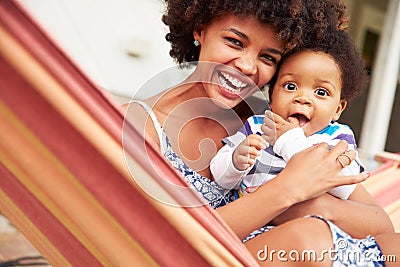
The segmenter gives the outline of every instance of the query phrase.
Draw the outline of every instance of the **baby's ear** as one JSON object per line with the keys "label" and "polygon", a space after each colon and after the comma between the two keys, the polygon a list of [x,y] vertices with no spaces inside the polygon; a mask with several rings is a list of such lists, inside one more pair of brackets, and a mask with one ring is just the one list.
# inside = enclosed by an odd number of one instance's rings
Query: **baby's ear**
{"label": "baby's ear", "polygon": [[337,121],[340,117],[342,113],[345,109],[347,105],[347,101],[345,99],[341,99],[343,100],[340,100],[333,118],[334,121]]}

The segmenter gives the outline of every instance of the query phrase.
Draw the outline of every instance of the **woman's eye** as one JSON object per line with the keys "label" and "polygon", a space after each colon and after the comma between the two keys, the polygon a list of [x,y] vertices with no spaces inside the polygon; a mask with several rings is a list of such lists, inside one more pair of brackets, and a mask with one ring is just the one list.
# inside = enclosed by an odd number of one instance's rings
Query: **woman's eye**
{"label": "woman's eye", "polygon": [[243,47],[242,41],[241,43],[239,40],[238,40],[234,38],[228,37],[225,39],[227,40],[232,44],[239,47]]}
{"label": "woman's eye", "polygon": [[288,91],[293,91],[297,89],[296,85],[293,83],[288,83],[284,85],[285,89],[290,90]]}
{"label": "woman's eye", "polygon": [[262,55],[261,57],[265,60],[273,64],[274,64],[278,63],[276,58],[267,54],[268,55]]}
{"label": "woman's eye", "polygon": [[314,92],[319,96],[328,96],[329,95],[327,91],[324,89],[318,89]]}

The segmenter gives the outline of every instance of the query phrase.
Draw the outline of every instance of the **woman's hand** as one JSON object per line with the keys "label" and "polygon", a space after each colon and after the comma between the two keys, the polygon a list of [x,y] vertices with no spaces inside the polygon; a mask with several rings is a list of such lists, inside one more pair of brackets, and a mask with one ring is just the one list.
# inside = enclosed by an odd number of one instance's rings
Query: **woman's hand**
{"label": "woman's hand", "polygon": [[[365,180],[369,177],[369,173],[365,172],[358,175],[344,176],[340,172],[343,167],[337,159],[341,154],[345,152],[349,155],[351,159],[355,159],[355,151],[347,151],[348,146],[345,141],[341,141],[329,151],[326,143],[319,144],[298,153],[291,158],[285,168],[274,180],[282,190],[287,191],[286,195],[290,198],[289,200],[292,205],[321,195],[333,188],[342,185],[353,184],[361,182]],[[339,157],[345,166],[350,164],[349,158],[345,157]]]}
{"label": "woman's hand", "polygon": [[263,138],[260,136],[255,134],[251,134],[244,140],[238,145],[234,152],[232,157],[235,168],[241,171],[245,170],[256,163],[256,157],[260,155],[261,149],[265,148],[263,144]]}

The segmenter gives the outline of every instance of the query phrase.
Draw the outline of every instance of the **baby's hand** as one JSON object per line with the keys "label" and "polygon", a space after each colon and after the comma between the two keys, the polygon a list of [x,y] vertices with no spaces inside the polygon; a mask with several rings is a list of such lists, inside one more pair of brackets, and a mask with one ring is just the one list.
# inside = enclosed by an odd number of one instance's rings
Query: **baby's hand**
{"label": "baby's hand", "polygon": [[274,145],[277,139],[283,134],[289,130],[299,127],[299,122],[296,118],[290,117],[288,122],[285,120],[280,116],[268,110],[265,113],[264,123],[265,124],[260,127],[264,134],[263,137],[269,144]]}
{"label": "baby's hand", "polygon": [[266,148],[264,144],[263,138],[260,136],[255,134],[251,134],[244,140],[238,145],[233,154],[233,163],[236,169],[241,171],[245,170],[256,163],[256,157],[260,155],[262,149]]}

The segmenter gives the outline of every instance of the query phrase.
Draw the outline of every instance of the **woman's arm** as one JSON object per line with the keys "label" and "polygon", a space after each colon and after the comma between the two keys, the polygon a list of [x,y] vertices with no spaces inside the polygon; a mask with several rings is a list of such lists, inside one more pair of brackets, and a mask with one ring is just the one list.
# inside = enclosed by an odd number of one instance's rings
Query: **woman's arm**
{"label": "woman's arm", "polygon": [[[225,206],[218,209],[219,213],[236,233],[241,238],[245,237],[252,231],[260,228],[293,205],[321,195],[333,188],[340,185],[357,183],[363,181],[368,178],[369,174],[363,173],[358,175],[346,176],[340,175],[341,166],[336,160],[337,156],[347,150],[347,143],[342,141],[328,152],[328,146],[325,142],[300,152],[292,157],[283,171],[272,180],[262,186],[256,191],[241,198]],[[349,154],[354,158],[356,153],[350,150]]]}
{"label": "woman's arm", "polygon": [[351,195],[348,200],[343,200],[335,197],[329,194],[324,194],[318,197],[296,204],[273,220],[272,222],[277,225],[296,218],[311,214],[315,214],[320,215],[336,224],[355,238],[363,238],[367,235],[376,235],[384,233],[394,232],[394,229],[389,217],[386,213],[365,189],[360,183]]}
{"label": "woman's arm", "polygon": [[243,239],[253,231],[267,224],[270,220],[283,212],[293,204],[290,199],[288,192],[282,191],[283,187],[276,183],[276,179],[274,179],[259,188],[253,193],[244,195],[244,196],[224,206],[217,209],[218,213],[233,230],[237,234],[240,239]]}
{"label": "woman's arm", "polygon": [[336,201],[340,206],[335,205],[330,208],[330,216],[327,218],[356,238],[363,238],[367,235],[376,235],[384,233],[393,233],[394,229],[393,225],[389,217],[382,207],[379,205],[361,184],[359,184],[351,195],[347,201],[338,199]]}

